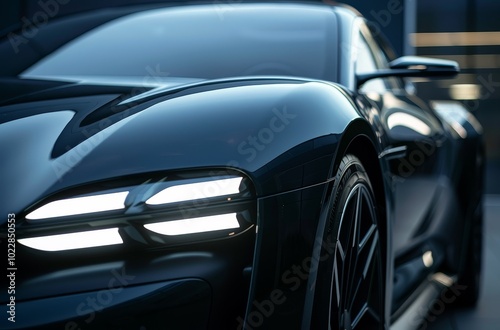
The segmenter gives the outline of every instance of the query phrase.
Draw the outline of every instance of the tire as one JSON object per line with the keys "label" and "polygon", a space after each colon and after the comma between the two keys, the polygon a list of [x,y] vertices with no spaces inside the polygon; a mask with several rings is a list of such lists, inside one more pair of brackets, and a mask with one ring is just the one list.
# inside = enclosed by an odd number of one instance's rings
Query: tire
{"label": "tire", "polygon": [[462,307],[472,307],[476,306],[480,296],[481,276],[483,244],[483,222],[482,205],[480,205],[474,217],[471,225],[471,229],[467,244],[467,248],[464,267],[462,273],[459,277],[458,281],[458,285],[464,289],[457,298],[456,305]]}
{"label": "tire", "polygon": [[369,178],[359,159],[352,155],[346,155],[342,160],[336,175],[331,197],[329,216],[326,222],[323,234],[323,241],[325,246],[334,247],[329,254],[322,252],[318,268],[312,324],[314,329],[385,329],[385,323],[386,261],[383,256],[379,228],[379,218],[375,204],[375,198]]}

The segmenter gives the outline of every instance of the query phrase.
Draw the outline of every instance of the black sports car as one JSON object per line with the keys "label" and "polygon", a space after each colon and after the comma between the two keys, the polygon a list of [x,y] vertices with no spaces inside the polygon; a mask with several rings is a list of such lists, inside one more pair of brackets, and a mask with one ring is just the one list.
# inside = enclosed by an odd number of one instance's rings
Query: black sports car
{"label": "black sports car", "polygon": [[431,302],[473,304],[477,300],[481,259],[481,201],[484,158],[480,124],[459,103],[421,100],[411,90],[405,77],[454,77],[459,69],[455,62],[417,57],[396,58],[384,39],[354,10],[343,5],[215,2],[206,4],[123,7],[89,12],[32,25],[6,35],[0,46],[0,176],[0,208],[2,252],[7,275],[2,276],[0,328],[5,329],[166,329],[233,328],[258,329],[407,329],[418,326]]}

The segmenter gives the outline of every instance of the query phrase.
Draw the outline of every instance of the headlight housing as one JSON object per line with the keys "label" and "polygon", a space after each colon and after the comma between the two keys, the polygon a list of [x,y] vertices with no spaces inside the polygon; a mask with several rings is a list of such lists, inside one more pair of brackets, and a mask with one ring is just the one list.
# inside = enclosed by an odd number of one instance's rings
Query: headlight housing
{"label": "headlight housing", "polygon": [[256,210],[254,190],[249,178],[237,171],[220,171],[179,173],[167,175],[153,175],[110,181],[62,192],[41,201],[27,210],[24,221],[17,230],[20,244],[42,251],[60,251],[114,245],[120,245],[131,248],[168,246],[233,237],[254,227]]}

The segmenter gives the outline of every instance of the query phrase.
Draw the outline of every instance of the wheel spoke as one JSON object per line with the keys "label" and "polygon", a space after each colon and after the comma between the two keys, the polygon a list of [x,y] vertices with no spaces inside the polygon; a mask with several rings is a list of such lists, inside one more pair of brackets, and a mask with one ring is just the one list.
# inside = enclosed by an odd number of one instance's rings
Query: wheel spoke
{"label": "wheel spoke", "polygon": [[365,260],[366,260],[364,269],[363,270],[362,278],[365,279],[368,271],[368,266],[372,265],[375,252],[379,242],[378,241],[378,231],[374,231],[374,234],[372,242],[369,247],[370,247],[368,255]]}
{"label": "wheel spoke", "polygon": [[351,227],[352,229],[351,234],[352,244],[350,245],[349,256],[349,263],[348,268],[349,270],[346,278],[347,286],[347,291],[345,307],[351,310],[351,307],[354,300],[354,293],[358,285],[356,276],[359,260],[359,220],[361,216],[361,199],[362,195],[359,188],[355,188],[356,193],[351,197],[356,206],[355,207],[356,210],[351,221]]}
{"label": "wheel spoke", "polygon": [[367,303],[365,303],[362,307],[360,311],[353,320],[351,326],[352,328],[356,328],[360,321],[365,315],[369,310]]}
{"label": "wheel spoke", "polygon": [[360,219],[362,215],[362,199],[363,195],[361,192],[360,188],[357,189],[356,198],[356,211],[353,221],[354,219],[354,226],[352,234],[353,240],[352,248],[355,249],[359,245],[360,235],[360,229],[359,227],[360,223]]}
{"label": "wheel spoke", "polygon": [[352,220],[353,224],[353,230],[351,234],[353,238],[353,243],[351,247],[350,255],[351,259],[350,270],[348,276],[349,286],[348,296],[350,300],[348,304],[346,305],[349,310],[352,310],[352,306],[355,301],[356,296],[363,279],[360,275],[359,269],[363,266],[363,260],[360,260],[360,241],[361,237],[360,228],[363,211],[362,207],[364,202],[362,200],[363,194],[360,188],[357,188],[357,194],[351,198],[355,199],[356,205],[356,212]]}
{"label": "wheel spoke", "polygon": [[[345,257],[345,256],[341,243],[337,241],[335,258],[334,261],[334,265],[332,283],[334,280],[335,284],[335,289],[336,303],[337,309],[340,308],[341,287],[340,278],[339,268],[343,269],[342,268],[344,263]],[[339,261],[340,263],[340,268],[339,265]]]}

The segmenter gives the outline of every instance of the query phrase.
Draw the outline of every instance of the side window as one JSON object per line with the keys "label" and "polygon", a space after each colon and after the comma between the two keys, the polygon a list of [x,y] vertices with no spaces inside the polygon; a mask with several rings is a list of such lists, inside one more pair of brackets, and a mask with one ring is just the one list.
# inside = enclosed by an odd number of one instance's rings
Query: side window
{"label": "side window", "polygon": [[[357,51],[356,74],[374,72],[380,68],[367,42],[364,37],[360,35],[358,47]],[[364,93],[370,92],[374,92],[379,94],[383,94],[387,91],[387,87],[382,79],[374,79],[365,83],[359,90]]]}

